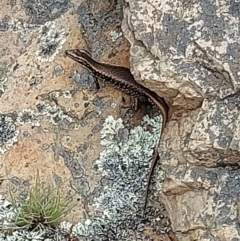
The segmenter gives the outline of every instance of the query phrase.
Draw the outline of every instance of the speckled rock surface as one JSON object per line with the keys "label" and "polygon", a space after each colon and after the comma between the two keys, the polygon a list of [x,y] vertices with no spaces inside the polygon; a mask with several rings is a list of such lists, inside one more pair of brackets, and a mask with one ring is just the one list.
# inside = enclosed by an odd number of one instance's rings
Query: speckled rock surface
{"label": "speckled rock surface", "polygon": [[239,158],[240,150],[239,143],[240,139],[239,120],[240,54],[239,32],[240,6],[239,1],[230,0],[218,1],[162,1],[151,1],[126,1],[123,25],[124,34],[131,43],[131,56],[132,70],[137,79],[167,99],[172,106],[171,118],[164,132],[163,140],[159,149],[161,156],[161,163],[166,176],[162,193],[159,193],[159,199],[164,202],[169,213],[173,229],[176,233],[179,240],[186,241],[194,240],[215,241],[233,241],[240,240],[239,213]]}
{"label": "speckled rock surface", "polygon": [[[131,107],[129,98],[106,84],[103,89],[94,94],[96,87],[92,76],[64,55],[64,50],[76,48],[88,48],[95,59],[128,67],[129,63],[129,44],[123,37],[121,29],[122,15],[122,1],[91,1],[63,0],[59,1],[27,0],[11,1],[2,1],[0,11],[0,161],[0,177],[4,177],[0,187],[1,200],[6,201],[9,184],[14,195],[26,197],[38,169],[41,180],[45,183],[52,179],[57,185],[62,184],[66,195],[72,197],[74,207],[61,227],[69,230],[73,222],[72,234],[82,240],[171,240],[167,233],[172,229],[164,206],[158,202],[156,193],[160,192],[165,175],[159,165],[155,179],[156,191],[151,195],[157,204],[153,207],[150,203],[144,217],[142,213],[148,173],[154,148],[159,137],[161,120],[148,106],[143,106],[136,112],[128,108],[121,107],[123,100]],[[43,235],[22,233],[22,240],[44,240]],[[2,218],[7,211],[0,208],[0,224],[2,224]],[[8,240],[15,240],[20,231],[16,231]],[[0,241],[5,240],[4,234],[0,231]],[[147,114],[151,113],[151,119]]]}

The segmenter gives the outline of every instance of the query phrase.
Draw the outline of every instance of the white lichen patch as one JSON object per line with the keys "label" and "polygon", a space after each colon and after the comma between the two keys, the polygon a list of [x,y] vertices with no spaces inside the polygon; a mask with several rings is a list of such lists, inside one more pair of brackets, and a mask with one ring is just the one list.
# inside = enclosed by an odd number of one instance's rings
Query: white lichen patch
{"label": "white lichen patch", "polygon": [[42,241],[46,240],[45,241],[49,240],[50,241],[52,239],[45,239],[44,235],[45,236],[46,235],[44,231],[40,232],[33,231],[29,232],[25,230],[20,230],[22,231],[13,231],[11,235],[7,235],[6,237],[3,233],[0,235],[0,241]]}
{"label": "white lichen patch", "polygon": [[4,195],[0,195],[0,226],[5,226],[9,225],[11,221],[14,216],[14,211],[12,206],[11,203],[6,200],[3,196]]}
{"label": "white lichen patch", "polygon": [[18,140],[19,131],[15,126],[13,118],[9,115],[4,114],[0,113],[0,153],[3,154],[13,146]]}
{"label": "white lichen patch", "polygon": [[[71,123],[75,122],[74,118],[73,118],[67,114],[67,112],[62,110],[60,106],[55,105],[51,105],[47,103],[43,102],[39,102],[37,105],[37,111],[35,111],[31,109],[24,109],[18,114],[17,118],[17,122],[21,125],[27,124],[31,124],[33,126],[40,126],[40,122],[45,116],[49,117],[51,122],[53,125],[57,125],[61,122],[66,122]],[[69,98],[69,92],[65,92],[67,93],[63,93],[64,98]],[[51,97],[58,97],[60,96],[60,92],[56,92],[54,96]]]}
{"label": "white lichen patch", "polygon": [[92,222],[90,219],[86,219],[84,223],[78,223],[73,226],[72,223],[64,221],[60,224],[59,229],[63,230],[62,231],[67,233],[71,228],[72,226],[72,235],[75,236],[84,236],[88,237],[88,236],[90,233],[93,234]]}
{"label": "white lichen patch", "polygon": [[[4,76],[0,77],[0,97],[5,91],[7,79],[7,76],[6,75],[2,75]],[[1,73],[1,69],[0,71]]]}
{"label": "white lichen patch", "polygon": [[47,103],[43,102],[39,102],[37,105],[37,108],[39,112],[39,115],[45,116],[49,117],[51,122],[53,125],[57,125],[61,122],[68,121],[66,122],[72,123],[76,122],[74,118],[69,115],[64,111],[60,108],[60,106],[55,105],[51,105]]}
{"label": "white lichen patch", "polygon": [[21,33],[23,35],[27,34],[30,31],[36,31],[40,26],[41,25],[31,24],[30,24],[26,22],[14,18],[15,19],[11,19],[8,24],[9,28],[14,32]]}
{"label": "white lichen patch", "polygon": [[110,37],[113,43],[117,42],[122,36],[122,32],[110,31]]}
{"label": "white lichen patch", "polygon": [[70,91],[67,90],[63,92],[63,97],[67,99],[71,99],[73,97]]}
{"label": "white lichen patch", "polygon": [[39,115],[37,113],[30,109],[23,109],[23,111],[19,113],[17,119],[18,123],[22,125],[27,124],[31,124],[33,126],[40,126],[39,120],[40,122]]}
{"label": "white lichen patch", "polygon": [[66,34],[64,29],[56,26],[54,22],[47,22],[42,26],[39,39],[40,45],[37,51],[37,58],[42,62],[49,62],[53,61],[55,57],[59,52],[62,48],[66,40]]}

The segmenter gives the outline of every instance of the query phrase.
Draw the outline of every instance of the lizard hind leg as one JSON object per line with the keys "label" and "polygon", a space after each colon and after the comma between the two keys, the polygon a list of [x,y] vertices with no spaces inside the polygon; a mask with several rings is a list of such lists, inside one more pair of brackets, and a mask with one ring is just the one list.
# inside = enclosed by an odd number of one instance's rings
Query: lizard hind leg
{"label": "lizard hind leg", "polygon": [[96,93],[103,88],[101,87],[103,86],[101,86],[98,78],[94,78],[95,84],[96,89],[95,92]]}

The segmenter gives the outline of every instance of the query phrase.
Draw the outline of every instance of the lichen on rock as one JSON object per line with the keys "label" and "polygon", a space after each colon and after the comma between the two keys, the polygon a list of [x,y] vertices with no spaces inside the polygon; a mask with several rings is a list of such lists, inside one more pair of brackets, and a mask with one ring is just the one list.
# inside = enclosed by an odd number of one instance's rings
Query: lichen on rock
{"label": "lichen on rock", "polygon": [[39,60],[43,62],[51,62],[59,52],[63,46],[66,40],[66,34],[64,28],[60,28],[56,26],[54,22],[47,22],[41,27],[41,31],[40,35],[39,40],[40,45],[36,53]]}
{"label": "lichen on rock", "polygon": [[13,146],[18,140],[19,131],[16,126],[15,123],[15,118],[16,118],[14,114],[4,114],[0,113],[0,153],[3,154]]}

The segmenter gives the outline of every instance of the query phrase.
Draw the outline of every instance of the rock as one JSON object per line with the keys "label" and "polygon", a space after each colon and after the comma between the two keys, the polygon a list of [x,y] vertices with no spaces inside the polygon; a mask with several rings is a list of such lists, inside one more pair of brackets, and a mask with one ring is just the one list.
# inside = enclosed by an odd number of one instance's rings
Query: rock
{"label": "rock", "polygon": [[160,148],[161,160],[166,177],[163,186],[163,191],[158,193],[159,198],[165,205],[171,219],[173,231],[177,234],[178,239],[183,241],[198,240],[212,241],[216,240],[227,241],[240,240],[239,215],[239,155],[240,149],[239,110],[240,62],[239,53],[240,49],[239,42],[240,37],[239,30],[240,4],[236,1],[168,1],[132,1],[126,1],[123,25],[124,34],[131,43],[131,54],[132,72],[139,81],[165,98],[172,107],[170,120],[165,130]]}

